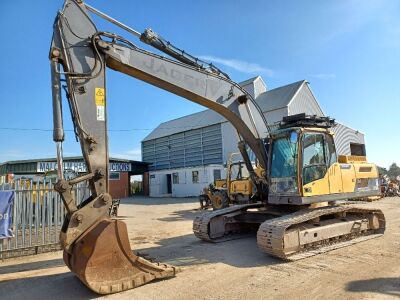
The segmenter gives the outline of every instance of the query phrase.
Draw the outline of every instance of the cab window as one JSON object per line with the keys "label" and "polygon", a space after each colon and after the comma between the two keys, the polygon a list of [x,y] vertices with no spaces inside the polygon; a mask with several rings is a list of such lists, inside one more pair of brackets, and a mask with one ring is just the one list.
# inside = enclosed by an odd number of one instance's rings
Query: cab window
{"label": "cab window", "polygon": [[326,149],[325,149],[327,157],[326,156],[327,162],[327,166],[329,167],[333,164],[337,162],[337,158],[335,146],[333,139],[334,138],[330,135],[325,135],[325,145]]}
{"label": "cab window", "polygon": [[324,138],[324,134],[309,133],[305,133],[302,140],[303,148],[303,185],[313,181],[320,179],[324,177],[327,170],[326,155],[325,142]]}
{"label": "cab window", "polygon": [[239,163],[235,163],[231,165],[231,180],[240,180],[245,179],[249,177],[249,173],[245,165],[240,162]]}

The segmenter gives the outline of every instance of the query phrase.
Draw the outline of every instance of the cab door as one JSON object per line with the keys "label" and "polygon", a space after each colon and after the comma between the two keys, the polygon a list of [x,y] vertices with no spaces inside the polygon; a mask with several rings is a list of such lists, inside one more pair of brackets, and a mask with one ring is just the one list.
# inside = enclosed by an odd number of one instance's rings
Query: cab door
{"label": "cab door", "polygon": [[343,192],[342,181],[342,175],[340,167],[340,164],[336,162],[337,163],[332,164],[328,170],[329,177],[330,193],[333,194],[337,193],[341,193]]}
{"label": "cab door", "polygon": [[328,170],[328,174],[329,186],[330,194],[343,193],[342,180],[342,175],[340,165],[337,161],[337,156],[334,141],[332,136],[328,134],[325,134],[325,147],[326,159]]}
{"label": "cab door", "polygon": [[302,148],[303,152],[302,159],[302,174],[303,192],[303,196],[312,196],[325,195],[330,193],[327,163],[327,157],[325,153],[326,151],[324,133],[314,132],[305,132],[302,137]]}

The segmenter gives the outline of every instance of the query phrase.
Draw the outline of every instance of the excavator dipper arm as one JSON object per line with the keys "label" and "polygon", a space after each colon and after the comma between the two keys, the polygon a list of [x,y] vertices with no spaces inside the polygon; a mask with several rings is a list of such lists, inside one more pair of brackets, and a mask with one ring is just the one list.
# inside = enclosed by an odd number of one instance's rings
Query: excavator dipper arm
{"label": "excavator dipper arm", "polygon": [[[201,68],[195,65],[168,59],[141,49],[119,36],[105,32],[99,32],[89,16],[85,4],[77,0],[66,0],[54,23],[54,30],[50,53],[52,75],[54,140],[57,144],[58,169],[60,178],[55,187],[60,194],[67,209],[67,214],[61,232],[60,239],[64,252],[64,260],[71,270],[90,288],[96,292],[106,294],[133,288],[155,279],[173,276],[176,268],[165,265],[157,265],[133,254],[130,248],[126,227],[123,222],[109,218],[109,209],[112,203],[112,199],[108,192],[108,152],[105,71],[107,67],[134,77],[209,108],[219,113],[232,123],[239,134],[242,155],[247,156],[246,145],[253,151],[260,165],[267,169],[267,157],[264,144],[268,129],[264,116],[252,97],[237,84],[215,68]],[[84,159],[87,165],[87,173],[71,180],[64,180],[62,176],[62,142],[64,138],[62,118],[60,79],[62,74],[65,78],[67,85],[67,96],[77,137],[80,142]],[[92,195],[77,207],[72,194],[72,185],[82,181],[88,181]],[[266,183],[266,178],[256,178],[253,171],[254,180]],[[252,172],[251,162],[248,168]]]}

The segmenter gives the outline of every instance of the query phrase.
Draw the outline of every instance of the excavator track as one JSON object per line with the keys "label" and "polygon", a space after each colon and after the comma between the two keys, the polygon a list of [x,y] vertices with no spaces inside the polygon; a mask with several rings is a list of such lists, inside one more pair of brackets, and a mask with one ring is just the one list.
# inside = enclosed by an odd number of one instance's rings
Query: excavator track
{"label": "excavator track", "polygon": [[212,242],[227,240],[232,238],[231,232],[229,231],[220,232],[217,236],[213,236],[210,227],[210,223],[217,218],[225,216],[225,220],[221,222],[229,222],[228,219],[231,215],[239,214],[242,212],[252,208],[258,208],[263,205],[258,203],[256,204],[251,204],[237,205],[233,206],[223,209],[210,212],[205,212],[199,216],[196,217],[193,223],[193,231],[196,237],[205,241]]}
{"label": "excavator track", "polygon": [[[292,261],[301,259],[357,243],[362,241],[381,236],[385,230],[385,218],[381,210],[361,208],[349,206],[335,206],[313,209],[308,209],[263,222],[260,226],[257,235],[257,242],[260,249],[270,255],[286,260]],[[335,216],[329,221],[319,223],[319,220],[328,216]],[[340,235],[338,228],[342,230]]]}

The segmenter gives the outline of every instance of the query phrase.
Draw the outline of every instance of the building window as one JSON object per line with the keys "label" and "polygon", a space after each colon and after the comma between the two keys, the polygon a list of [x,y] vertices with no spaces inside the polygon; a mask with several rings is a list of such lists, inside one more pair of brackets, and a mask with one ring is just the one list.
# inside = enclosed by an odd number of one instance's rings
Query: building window
{"label": "building window", "polygon": [[214,169],[213,172],[214,182],[217,180],[221,179],[221,170],[219,169]]}
{"label": "building window", "polygon": [[179,173],[173,173],[172,176],[173,180],[173,184],[179,184]]}
{"label": "building window", "polygon": [[351,155],[360,156],[366,156],[365,144],[350,143],[350,149]]}
{"label": "building window", "polygon": [[109,179],[112,180],[120,180],[120,173],[118,172],[110,172],[109,175]]}
{"label": "building window", "polygon": [[152,174],[148,177],[150,177],[150,184],[157,184],[157,182],[155,174]]}
{"label": "building window", "polygon": [[192,183],[198,183],[199,181],[199,171],[192,171]]}

